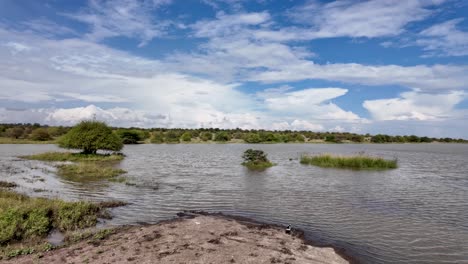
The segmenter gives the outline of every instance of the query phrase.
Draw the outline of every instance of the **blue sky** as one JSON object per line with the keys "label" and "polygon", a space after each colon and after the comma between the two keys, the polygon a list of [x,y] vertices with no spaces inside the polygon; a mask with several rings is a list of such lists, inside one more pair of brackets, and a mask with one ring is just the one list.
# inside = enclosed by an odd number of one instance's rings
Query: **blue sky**
{"label": "blue sky", "polygon": [[468,138],[468,2],[459,0],[427,0],[331,1],[303,0],[299,1],[185,0],[46,1],[4,0],[0,2],[0,122],[37,122],[53,125],[69,125],[94,116],[116,126],[163,127],[204,127],[307,130],[320,131],[344,131],[361,133],[414,134],[441,137],[447,136]]}

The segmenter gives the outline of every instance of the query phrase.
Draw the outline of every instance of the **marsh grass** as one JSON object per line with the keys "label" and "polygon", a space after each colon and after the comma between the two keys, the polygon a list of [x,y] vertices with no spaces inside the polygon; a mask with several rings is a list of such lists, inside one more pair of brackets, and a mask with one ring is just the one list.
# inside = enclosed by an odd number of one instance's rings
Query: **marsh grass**
{"label": "marsh grass", "polygon": [[33,155],[21,156],[21,158],[33,160],[48,161],[60,161],[81,162],[104,161],[119,161],[124,159],[124,155],[120,154],[87,154],[67,152],[46,152],[42,153]]}
{"label": "marsh grass", "polygon": [[120,175],[126,173],[126,171],[121,169],[115,168],[101,162],[80,162],[75,164],[63,164],[57,166],[57,174],[62,177],[68,180],[78,182],[95,180],[110,179]]}
{"label": "marsh grass", "polygon": [[268,161],[266,162],[244,162],[241,164],[249,169],[254,170],[261,170],[274,166],[275,164]]}
{"label": "marsh grass", "polygon": [[97,219],[104,207],[84,201],[74,202],[67,202],[55,199],[37,198],[32,198],[6,190],[0,190],[0,246],[13,241],[20,241],[26,239],[45,237],[51,229],[56,228],[62,231],[74,230],[93,226],[97,223]]}
{"label": "marsh grass", "polygon": [[33,140],[29,139],[17,139],[6,137],[0,137],[0,144],[52,144],[56,143],[56,140],[38,141]]}
{"label": "marsh grass", "polygon": [[397,168],[397,159],[389,160],[384,159],[379,157],[373,157],[365,155],[360,154],[355,156],[335,156],[328,154],[321,154],[323,155],[313,156],[305,155],[301,156],[300,164],[305,164],[328,168],[340,168],[360,170],[376,170],[393,169]]}

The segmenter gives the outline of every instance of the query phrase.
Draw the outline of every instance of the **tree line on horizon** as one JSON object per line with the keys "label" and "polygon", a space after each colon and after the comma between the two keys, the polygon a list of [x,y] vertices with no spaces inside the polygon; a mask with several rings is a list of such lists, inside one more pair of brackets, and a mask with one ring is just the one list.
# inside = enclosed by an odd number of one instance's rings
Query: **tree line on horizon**
{"label": "tree line on horizon", "polygon": [[[343,143],[349,142],[358,143],[429,143],[434,142],[457,143],[468,143],[468,140],[447,137],[443,138],[439,138],[411,135],[397,136],[382,134],[375,135],[344,132],[327,132],[297,131],[285,130],[281,131],[273,130],[259,130],[253,129],[249,130],[239,129],[202,128],[194,129],[172,128],[154,128],[146,129],[133,127],[129,128],[125,128],[113,127],[112,129],[122,140],[124,144],[151,143],[166,143],[213,142],[234,142],[257,143],[291,143],[314,142]],[[18,123],[16,124],[0,124],[0,137],[9,138],[16,140],[49,141],[60,137],[68,132],[72,128],[65,126],[53,126],[41,125],[37,123],[32,124],[28,123]]]}

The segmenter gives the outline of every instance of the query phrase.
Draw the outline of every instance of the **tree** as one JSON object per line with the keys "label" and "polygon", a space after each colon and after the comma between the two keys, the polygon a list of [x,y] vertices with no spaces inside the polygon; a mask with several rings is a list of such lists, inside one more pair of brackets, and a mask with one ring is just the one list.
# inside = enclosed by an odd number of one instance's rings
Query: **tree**
{"label": "tree", "polygon": [[103,122],[95,121],[81,121],[59,140],[59,146],[64,148],[73,149],[81,149],[83,154],[96,154],[97,150],[101,150],[118,151],[122,149],[123,143],[119,136],[112,132],[112,129]]}
{"label": "tree", "polygon": [[244,163],[250,163],[248,162],[258,163],[265,162],[269,162],[267,155],[264,151],[260,150],[249,149],[245,151],[242,157],[244,159]]}
{"label": "tree", "polygon": [[171,143],[179,143],[180,141],[179,142],[180,135],[175,131],[169,130],[171,131],[166,132],[164,137],[166,141],[166,142]]}
{"label": "tree", "polygon": [[22,136],[24,132],[24,128],[20,127],[14,127],[6,130],[6,134],[10,137],[17,139]]}
{"label": "tree", "polygon": [[37,141],[46,141],[51,139],[51,137],[47,129],[43,128],[38,128],[34,130],[33,131],[30,136],[31,139]]}
{"label": "tree", "polygon": [[136,144],[143,139],[142,133],[139,131],[135,130],[119,129],[121,130],[117,130],[116,134],[121,138],[124,144]]}
{"label": "tree", "polygon": [[217,141],[226,142],[224,141],[229,141],[230,139],[230,137],[228,133],[224,131],[216,133],[215,138],[214,140]]}
{"label": "tree", "polygon": [[181,137],[181,140],[185,142],[187,142],[191,141],[192,135],[190,132],[184,132]]}
{"label": "tree", "polygon": [[260,143],[261,141],[261,140],[260,136],[256,133],[249,133],[245,136],[244,140],[245,142],[250,143]]}
{"label": "tree", "polygon": [[208,132],[204,132],[200,134],[200,139],[204,141],[212,140],[212,133]]}
{"label": "tree", "polygon": [[151,143],[163,143],[164,141],[164,136],[163,132],[159,131],[155,131],[154,133],[153,131],[153,135],[151,139]]}

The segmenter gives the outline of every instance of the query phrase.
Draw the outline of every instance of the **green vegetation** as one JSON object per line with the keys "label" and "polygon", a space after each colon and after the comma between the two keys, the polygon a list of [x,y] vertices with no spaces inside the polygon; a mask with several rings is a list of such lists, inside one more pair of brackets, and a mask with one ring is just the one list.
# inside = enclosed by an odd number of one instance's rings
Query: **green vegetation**
{"label": "green vegetation", "polygon": [[25,156],[20,157],[23,158],[32,160],[49,161],[60,161],[81,162],[85,162],[108,161],[119,161],[123,159],[125,155],[119,154],[87,154],[67,152],[47,152],[43,153]]}
{"label": "green vegetation", "polygon": [[96,121],[82,121],[65,134],[58,142],[60,147],[71,149],[81,149],[83,154],[96,154],[98,150],[118,151],[122,149],[123,146],[122,139],[112,131],[112,129],[102,122]]}
{"label": "green vegetation", "polygon": [[269,161],[267,157],[267,154],[263,152],[265,151],[259,150],[247,149],[244,153],[242,157],[245,161],[241,164],[243,165],[250,169],[255,169],[253,170],[260,169],[266,169],[266,168],[274,166],[274,164]]}
{"label": "green vegetation", "polygon": [[376,157],[372,157],[363,155],[349,156],[334,156],[327,154],[321,154],[323,155],[313,156],[303,155],[300,160],[301,164],[305,164],[312,165],[329,168],[345,168],[359,170],[372,170],[389,169],[393,169],[397,168],[397,160],[386,160],[382,158]]}
{"label": "green vegetation", "polygon": [[79,182],[93,180],[98,180],[112,178],[122,174],[126,173],[126,171],[108,166],[104,166],[100,163],[81,162],[77,164],[68,164],[58,165],[57,168],[58,168],[57,173],[60,176],[68,180]]}
{"label": "green vegetation", "polygon": [[[451,143],[468,143],[466,139],[418,137],[414,135],[404,136],[396,136],[380,134],[374,135],[367,134],[363,135],[353,133],[339,132],[289,131],[291,130],[279,131],[254,130],[209,128],[191,129],[183,129],[175,128],[171,129],[161,128],[146,129],[136,128],[110,128],[118,138],[122,140],[124,144],[147,143],[174,143],[187,142],[199,143],[203,142],[250,143],[300,143],[304,142],[309,143],[428,143],[432,142]],[[42,126],[38,124],[0,124],[0,143],[53,143],[72,128],[67,127],[54,127]],[[52,140],[46,140],[45,129]],[[43,130],[35,131],[40,128]]]}
{"label": "green vegetation", "polygon": [[62,231],[67,231],[94,226],[97,222],[97,219],[104,207],[87,202],[69,202],[40,198],[32,198],[9,191],[0,189],[0,245],[15,241],[20,241],[24,239],[45,237],[52,228],[56,228]]}

